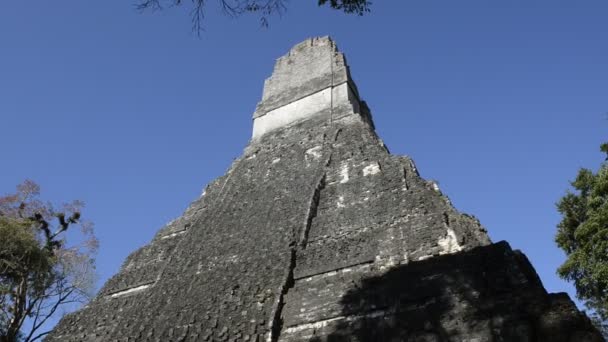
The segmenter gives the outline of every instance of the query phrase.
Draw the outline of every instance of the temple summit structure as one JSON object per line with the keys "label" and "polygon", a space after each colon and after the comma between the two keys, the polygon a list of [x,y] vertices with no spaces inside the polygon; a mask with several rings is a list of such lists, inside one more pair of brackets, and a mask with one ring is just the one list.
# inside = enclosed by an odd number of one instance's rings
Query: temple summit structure
{"label": "temple summit structure", "polygon": [[492,243],[482,225],[472,216],[458,212],[432,181],[421,179],[410,157],[391,155],[375,131],[370,111],[358,92],[345,59],[329,37],[307,39],[277,60],[272,75],[265,81],[263,95],[253,115],[253,134],[241,157],[234,161],[227,173],[209,184],[201,197],[192,203],[182,216],[161,229],[149,244],[129,255],[117,275],[108,280],[94,300],[81,310],[65,316],[46,340],[62,342],[115,341],[246,341],[265,342],[328,341],[487,342],[496,341],[589,342],[604,341],[585,314],[580,312],[565,293],[548,294],[527,257],[504,242]]}

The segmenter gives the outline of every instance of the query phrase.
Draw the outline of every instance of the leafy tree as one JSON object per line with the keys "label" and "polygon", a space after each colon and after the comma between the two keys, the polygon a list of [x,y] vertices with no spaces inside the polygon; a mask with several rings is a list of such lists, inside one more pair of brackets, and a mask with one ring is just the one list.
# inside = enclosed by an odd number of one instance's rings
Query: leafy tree
{"label": "leafy tree", "polygon": [[[268,26],[268,17],[275,14],[282,14],[286,9],[286,4],[287,0],[218,0],[223,13],[230,16],[235,17],[248,13],[256,14],[260,15],[260,19],[262,26]],[[327,5],[333,9],[342,11],[349,14],[353,14],[362,15],[370,11],[371,0],[318,0],[318,5],[321,6]],[[208,0],[191,0],[192,6],[192,12],[193,30],[199,34],[203,26],[201,25],[206,13],[206,7]],[[136,7],[140,10],[159,10],[167,6],[178,6],[183,4],[184,0],[138,0]]]}
{"label": "leafy tree", "polygon": [[[586,306],[594,312],[593,319],[598,327],[606,332],[606,323],[608,319],[608,162],[604,161],[596,173],[591,170],[583,168],[579,170],[577,177],[571,184],[574,190],[567,193],[557,204],[557,209],[562,215],[562,219],[558,226],[556,241],[559,247],[565,251],[567,258],[563,265],[559,266],[558,273],[563,279],[573,282],[577,291],[577,297],[585,302]],[[600,150],[608,155],[608,142],[601,145]]]}
{"label": "leafy tree", "polygon": [[[61,308],[65,309],[86,301],[92,296],[95,280],[93,255],[98,247],[91,224],[81,220],[80,210],[84,204],[79,201],[61,205],[59,209],[38,199],[40,190],[38,185],[29,180],[17,186],[17,193],[0,197],[0,342],[33,341],[40,339],[49,333],[45,329],[49,319],[58,315]],[[67,246],[67,230],[74,226],[80,226],[79,244]]]}

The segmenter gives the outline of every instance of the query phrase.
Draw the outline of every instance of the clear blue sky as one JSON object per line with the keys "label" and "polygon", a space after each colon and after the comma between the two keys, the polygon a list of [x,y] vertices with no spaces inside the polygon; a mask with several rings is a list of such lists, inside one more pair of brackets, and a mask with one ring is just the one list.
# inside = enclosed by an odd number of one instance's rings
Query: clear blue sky
{"label": "clear blue sky", "polygon": [[495,241],[506,240],[529,256],[548,290],[573,292],[571,286],[556,277],[555,270],[565,257],[552,242],[558,217],[554,205],[581,166],[596,168],[603,159],[598,144],[607,140],[608,116],[608,2],[604,0],[574,1],[543,0],[535,1],[374,1],[372,13],[363,17],[350,16],[315,6],[316,0],[291,1],[284,16],[272,18],[269,29],[260,28],[256,17],[225,18],[211,0],[205,30],[200,39],[193,35],[186,7],[156,13],[138,14],[129,0],[81,1],[34,1],[1,1],[0,6],[0,193],[10,192],[26,177],[41,184],[44,197],[55,201],[81,199],[88,203],[84,215],[95,223],[101,245],[97,261],[101,284],[115,272],[128,254],[148,242],[159,228],[180,214],[209,181],[221,175],[247,144],[251,130],[251,116],[262,93],[263,80],[271,74],[274,61],[293,45],[310,36],[331,35],[346,54],[361,95],[371,106],[377,129],[393,153],[412,155],[423,177],[436,180],[458,209],[477,216]]}

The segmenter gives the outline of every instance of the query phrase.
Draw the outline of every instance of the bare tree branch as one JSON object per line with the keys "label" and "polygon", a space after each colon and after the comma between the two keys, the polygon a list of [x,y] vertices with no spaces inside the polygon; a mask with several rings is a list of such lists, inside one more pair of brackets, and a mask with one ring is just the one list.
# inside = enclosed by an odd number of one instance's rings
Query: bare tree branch
{"label": "bare tree branch", "polygon": [[55,301],[50,310],[37,325],[32,326],[31,330],[29,334],[25,340],[25,342],[33,341],[50,332],[50,330],[38,335],[33,339],[32,336],[39,328],[43,326],[46,321],[52,316],[61,305],[66,304],[72,301],[68,301],[68,299],[74,290],[75,289],[71,289],[67,292],[62,296],[61,296]]}
{"label": "bare tree branch", "polygon": [[[259,14],[260,18],[260,23],[263,27],[267,27],[269,22],[269,17],[273,15],[281,15],[286,9],[287,0],[216,0],[218,1],[223,14],[232,17],[237,17],[247,13]],[[333,9],[342,11],[346,13],[361,15],[370,11],[371,0],[316,0],[319,6],[327,5]],[[191,14],[192,28],[195,33],[200,34],[203,30],[203,22],[206,16],[207,0],[191,0],[192,6]],[[135,6],[137,10],[142,11],[150,10],[155,11],[164,9],[164,4],[171,6],[180,6],[184,2],[181,0],[139,0]]]}

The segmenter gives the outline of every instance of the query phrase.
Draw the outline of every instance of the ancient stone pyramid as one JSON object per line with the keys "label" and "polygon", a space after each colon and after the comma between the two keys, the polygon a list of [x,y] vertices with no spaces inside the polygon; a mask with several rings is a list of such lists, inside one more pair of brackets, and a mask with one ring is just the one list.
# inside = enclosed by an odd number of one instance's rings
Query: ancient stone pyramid
{"label": "ancient stone pyramid", "polygon": [[203,195],[191,204],[183,215],[160,230],[150,244],[129,255],[119,273],[109,280],[89,306],[64,318],[47,341],[492,341],[602,341],[585,315],[579,312],[566,294],[548,294],[525,256],[504,242],[492,244],[482,226],[474,217],[458,212],[432,182],[421,179],[411,158],[391,155],[376,134],[369,109],[360,97],[343,56],[329,37],[306,39],[277,60],[272,76],[266,80],[262,99],[254,113],[253,136],[243,155],[234,162],[226,174],[208,185]]}

